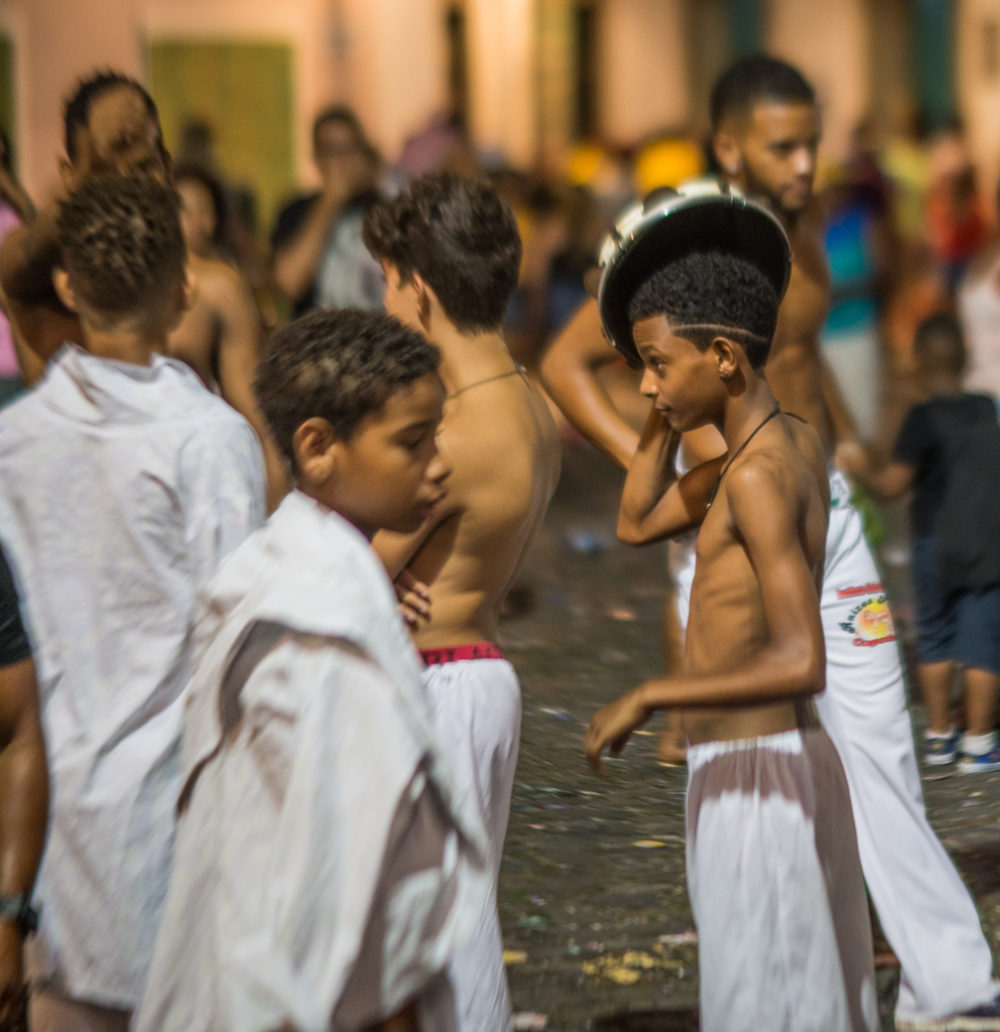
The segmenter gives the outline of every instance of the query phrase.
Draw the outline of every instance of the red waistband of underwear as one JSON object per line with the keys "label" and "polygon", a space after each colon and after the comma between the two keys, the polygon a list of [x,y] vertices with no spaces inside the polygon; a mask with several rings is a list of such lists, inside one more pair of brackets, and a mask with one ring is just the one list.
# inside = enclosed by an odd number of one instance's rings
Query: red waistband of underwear
{"label": "red waistband of underwear", "polygon": [[501,660],[505,658],[500,648],[494,643],[487,641],[478,642],[450,647],[444,647],[421,650],[421,655],[426,665],[437,665],[466,660]]}

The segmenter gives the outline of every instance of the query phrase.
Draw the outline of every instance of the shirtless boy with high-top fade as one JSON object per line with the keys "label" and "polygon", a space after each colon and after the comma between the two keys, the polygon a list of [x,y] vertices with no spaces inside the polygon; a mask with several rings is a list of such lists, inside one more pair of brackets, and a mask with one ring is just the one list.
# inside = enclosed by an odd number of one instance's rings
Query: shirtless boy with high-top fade
{"label": "shirtless boy with high-top fade", "polygon": [[[168,352],[193,367],[209,388],[216,391],[252,424],[261,441],[265,459],[270,507],[274,507],[288,488],[285,466],[268,433],[251,391],[262,330],[253,300],[226,262],[214,259],[200,261],[187,269],[194,284],[191,305],[168,339]],[[60,170],[67,194],[94,174],[149,175],[167,182],[171,177],[171,162],[162,137],[156,104],[139,82],[115,71],[104,71],[80,82],[66,103],[64,113],[65,153]],[[83,343],[78,319],[62,305],[52,285],[52,272],[60,258],[55,226],[59,200],[55,199],[5,237],[0,248],[0,291],[12,325],[23,378],[30,386],[43,374],[46,364],[66,341]]]}
{"label": "shirtless boy with high-top fade", "polygon": [[[824,686],[824,648],[819,606],[829,502],[824,446],[811,426],[780,410],[763,372],[789,262],[781,228],[763,209],[723,193],[669,198],[625,217],[605,271],[600,300],[606,323],[622,350],[637,351],[644,368],[640,390],[653,404],[627,475],[619,519],[619,537],[635,545],[658,540],[700,523],[697,566],[682,671],[647,682],[596,714],[584,739],[587,758],[599,769],[604,748],[617,752],[654,710],[681,706],[689,750],[687,833],[689,892],[699,934],[701,1026],[707,1032],[859,1032],[878,1028],[870,931],[846,781],[833,745],[820,726],[811,699]],[[706,425],[714,426],[726,441],[728,458],[708,462],[678,480],[673,461],[681,433]]]}
{"label": "shirtless boy with high-top fade", "polygon": [[[992,957],[970,895],[926,818],[909,717],[903,672],[885,592],[845,476],[830,467],[831,507],[821,605],[826,653],[826,690],[817,700],[818,713],[841,758],[850,788],[865,880],[885,934],[902,967],[894,1022],[901,1032],[927,1032],[947,1028],[1000,1029],[1000,1014],[992,972]],[[713,147],[725,180],[762,201],[779,219],[790,240],[793,258],[790,282],[781,306],[766,370],[768,381],[783,409],[807,420],[829,450],[835,426],[842,440],[853,432],[821,359],[818,336],[830,299],[829,275],[821,240],[822,223],[811,193],[821,124],[813,89],[795,68],[766,56],[753,56],[737,62],[718,80],[712,98]],[[595,370],[615,355],[600,338],[600,315],[592,303],[580,311],[547,355],[542,371],[547,385],[572,422],[626,467],[638,436],[622,422],[596,380]],[[686,435],[682,455],[686,467],[723,452],[725,443],[712,428]],[[696,568],[694,551],[671,547],[685,554],[674,565],[682,617]]]}
{"label": "shirtless boy with high-top fade", "polygon": [[505,308],[516,283],[522,246],[512,212],[489,184],[443,173],[419,178],[398,199],[376,206],[367,217],[363,239],[386,271],[385,309],[422,332],[442,351],[441,375],[447,390],[440,444],[453,464],[447,499],[414,535],[377,534],[374,543],[394,578],[403,573],[430,587],[432,605],[414,633],[428,667],[425,678],[441,743],[453,763],[457,783],[482,813],[490,840],[493,889],[475,938],[452,967],[463,1032],[493,1032],[508,1028],[511,1020],[495,894],[519,741],[520,693],[516,675],[496,644],[500,607],[543,517],[559,476],[559,440],[545,402],[508,352],[500,329]]}

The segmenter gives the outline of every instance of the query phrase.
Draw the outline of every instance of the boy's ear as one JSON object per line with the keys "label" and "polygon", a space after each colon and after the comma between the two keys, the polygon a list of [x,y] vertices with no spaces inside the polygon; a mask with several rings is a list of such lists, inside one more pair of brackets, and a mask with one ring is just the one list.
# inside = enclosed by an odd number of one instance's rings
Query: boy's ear
{"label": "boy's ear", "polygon": [[740,366],[737,353],[739,346],[728,338],[719,336],[713,339],[711,346],[711,352],[716,362],[720,378],[725,381],[731,380]]}
{"label": "boy's ear", "polygon": [[74,179],[74,170],[70,161],[65,158],[61,158],[59,162],[59,167],[60,179],[65,193],[69,194],[72,190],[75,184]]}
{"label": "boy's ear", "polygon": [[67,271],[61,267],[57,266],[52,269],[52,282],[57,295],[64,306],[72,312],[77,313],[78,309],[73,289]]}
{"label": "boy's ear", "polygon": [[198,293],[197,281],[191,275],[189,268],[185,266],[184,276],[178,281],[176,289],[177,292],[176,297],[178,308],[183,312],[188,310],[193,307],[197,299]]}
{"label": "boy's ear", "polygon": [[329,421],[321,417],[310,417],[297,427],[293,435],[292,443],[296,469],[306,483],[321,484],[327,481],[335,474],[339,461],[342,442],[335,433]]}
{"label": "boy's ear", "polygon": [[436,296],[431,288],[418,273],[413,273],[413,280],[417,301],[417,313],[423,330],[426,334],[430,329],[433,309],[439,307]]}

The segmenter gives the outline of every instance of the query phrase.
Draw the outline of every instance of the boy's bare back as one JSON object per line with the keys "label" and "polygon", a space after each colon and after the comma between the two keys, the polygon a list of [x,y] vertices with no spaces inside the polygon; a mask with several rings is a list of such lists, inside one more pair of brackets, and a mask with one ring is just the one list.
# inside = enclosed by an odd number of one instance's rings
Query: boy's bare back
{"label": "boy's bare back", "polygon": [[446,401],[440,445],[454,467],[448,482],[448,496],[407,569],[431,588],[431,621],[414,634],[417,646],[426,649],[495,639],[500,606],[523,561],[529,545],[542,520],[557,483],[560,465],[560,442],[547,405],[538,390],[522,372],[469,387]]}
{"label": "boy's bare back", "polygon": [[[715,501],[701,525],[697,541],[697,562],[685,648],[684,673],[701,676],[742,667],[775,635],[802,633],[822,640],[817,597],[822,575],[829,500],[824,449],[818,434],[807,424],[784,413],[767,424],[723,475]],[[685,732],[690,743],[751,737],[814,723],[809,700],[789,700],[755,707],[688,709],[683,714]]]}

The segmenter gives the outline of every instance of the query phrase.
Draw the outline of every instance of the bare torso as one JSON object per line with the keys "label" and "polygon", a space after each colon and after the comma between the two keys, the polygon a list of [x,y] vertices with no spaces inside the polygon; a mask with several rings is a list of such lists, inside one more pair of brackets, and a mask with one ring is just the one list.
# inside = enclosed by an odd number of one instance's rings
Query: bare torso
{"label": "bare torso", "polygon": [[[734,526],[724,476],[715,501],[700,528],[697,543],[697,558],[684,651],[684,672],[693,676],[733,670],[748,662],[766,646],[769,634],[758,577]],[[726,476],[744,462],[768,463],[780,484],[780,496],[795,507],[798,543],[811,570],[818,595],[822,575],[829,500],[825,452],[818,435],[807,425],[784,415],[765,428],[747,451],[737,459]],[[751,708],[684,708],[682,723],[689,743],[750,737],[810,725],[816,720],[811,700],[799,698]]]}
{"label": "bare torso", "polygon": [[496,639],[500,607],[543,518],[559,477],[560,441],[546,402],[528,378],[520,374],[478,385],[446,402],[441,444],[453,467],[449,487],[448,511],[406,567],[431,588],[431,621],[414,634],[418,648],[433,648]]}
{"label": "bare torso", "polygon": [[[237,271],[221,260],[204,258],[189,253],[187,261],[189,274],[194,287],[194,301],[169,336],[169,354],[190,366],[211,390],[221,392],[220,377],[219,349],[229,324],[233,321],[233,310],[242,303],[247,306],[248,325],[244,328],[250,350],[256,355],[260,333],[252,300],[242,283]],[[236,317],[244,314],[239,310]]]}

